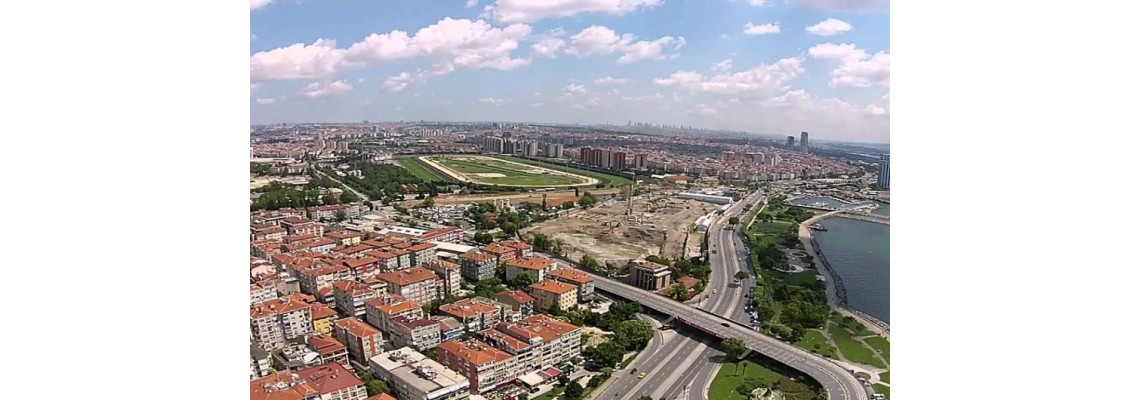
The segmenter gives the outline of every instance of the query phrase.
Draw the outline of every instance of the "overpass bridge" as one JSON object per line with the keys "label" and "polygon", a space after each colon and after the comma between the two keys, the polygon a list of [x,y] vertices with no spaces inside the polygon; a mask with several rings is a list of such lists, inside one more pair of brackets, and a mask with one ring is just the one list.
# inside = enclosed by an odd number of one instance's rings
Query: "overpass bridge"
{"label": "overpass bridge", "polygon": [[595,289],[639,303],[643,306],[669,316],[678,321],[718,338],[737,338],[743,341],[748,348],[804,373],[819,382],[827,392],[828,399],[837,400],[865,400],[869,398],[867,391],[853,374],[831,361],[755,331],[750,327],[707,311],[689,306],[641,289],[585,271],[594,281]]}

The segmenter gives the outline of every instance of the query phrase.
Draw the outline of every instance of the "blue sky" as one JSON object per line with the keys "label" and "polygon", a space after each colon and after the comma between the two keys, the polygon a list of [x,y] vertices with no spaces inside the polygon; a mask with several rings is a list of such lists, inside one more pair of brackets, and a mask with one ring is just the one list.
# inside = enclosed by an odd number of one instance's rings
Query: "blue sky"
{"label": "blue sky", "polygon": [[776,134],[810,131],[815,138],[869,142],[889,142],[889,2],[876,0],[251,0],[251,119],[253,123],[423,120],[600,123],[653,122]]}

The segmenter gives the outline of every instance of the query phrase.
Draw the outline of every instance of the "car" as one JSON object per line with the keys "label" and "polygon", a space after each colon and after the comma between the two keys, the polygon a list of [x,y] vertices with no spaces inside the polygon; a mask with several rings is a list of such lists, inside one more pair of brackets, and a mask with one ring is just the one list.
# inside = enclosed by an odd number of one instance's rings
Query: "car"
{"label": "car", "polygon": [[632,370],[631,368],[630,374],[633,374],[637,372],[637,368],[633,368]]}
{"label": "car", "polygon": [[646,377],[647,375],[647,373],[645,372],[643,372],[638,375],[638,379],[642,379]]}
{"label": "car", "polygon": [[716,294],[717,293],[717,289],[713,289],[712,292],[712,294]]}
{"label": "car", "polygon": [[726,327],[730,327],[731,326],[727,323],[721,323],[722,326]]}

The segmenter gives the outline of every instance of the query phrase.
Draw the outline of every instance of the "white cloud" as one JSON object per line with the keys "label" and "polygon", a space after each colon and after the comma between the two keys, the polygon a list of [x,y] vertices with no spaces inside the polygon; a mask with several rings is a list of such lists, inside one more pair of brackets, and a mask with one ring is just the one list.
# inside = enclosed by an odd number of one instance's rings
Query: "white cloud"
{"label": "white cloud", "polygon": [[752,69],[731,74],[716,75],[706,80],[699,73],[692,71],[681,71],[675,72],[668,77],[654,80],[654,84],[659,86],[684,88],[694,92],[714,94],[739,94],[746,93],[756,95],[763,95],[785,90],[787,83],[804,72],[801,58],[785,58],[771,64],[763,64]]}
{"label": "white cloud", "polygon": [[256,98],[255,102],[260,105],[265,105],[272,104],[276,102],[276,99],[270,98]]}
{"label": "white cloud", "polygon": [[541,102],[536,102],[531,104],[532,107],[541,107],[545,104]]}
{"label": "white cloud", "polygon": [[466,8],[471,8],[478,4],[479,0],[467,0],[466,3]]}
{"label": "white cloud", "polygon": [[629,78],[615,78],[608,76],[594,80],[594,84],[605,85],[621,85],[629,82]]}
{"label": "white cloud", "polygon": [[888,108],[873,104],[869,104],[865,109],[865,112],[869,115],[876,116],[880,116],[889,115],[889,110]]}
{"label": "white cloud", "polygon": [[476,100],[478,102],[492,105],[497,106],[509,103],[513,100],[509,99],[502,99],[491,97],[485,98],[480,98]]}
{"label": "white cloud", "polygon": [[843,11],[866,10],[889,10],[890,0],[793,0],[794,4],[801,7],[827,11]]}
{"label": "white cloud", "polygon": [[497,21],[502,23],[525,22],[530,23],[546,18],[555,18],[566,17],[581,13],[593,12],[614,15],[623,15],[644,8],[651,8],[663,3],[663,0],[497,0],[493,5],[489,5],[484,9]]}
{"label": "white cloud", "polygon": [[888,88],[890,84],[890,52],[879,52],[873,55],[869,55],[863,50],[852,44],[841,44],[825,43],[811,47],[808,52],[809,56],[820,59],[834,60],[839,62],[837,68],[832,71],[830,85],[837,87],[841,86],[864,87],[878,86]]}
{"label": "white cloud", "polygon": [[759,7],[764,5],[766,1],[767,0],[749,0],[749,4],[752,6]]}
{"label": "white cloud", "polygon": [[389,76],[382,85],[381,89],[388,92],[398,92],[404,90],[412,83],[413,79],[412,75],[407,72],[403,72],[394,76]]}
{"label": "white cloud", "polygon": [[546,58],[555,58],[557,52],[565,46],[565,40],[554,37],[539,40],[539,41],[531,46],[535,57]]}
{"label": "white cloud", "polygon": [[272,3],[274,1],[272,0],[250,0],[251,6],[250,10],[252,11],[258,9],[259,9]]}
{"label": "white cloud", "polygon": [[710,67],[710,71],[715,72],[721,72],[730,70],[732,67],[732,59],[726,59],[717,63]]}
{"label": "white cloud", "polygon": [[306,45],[299,43],[286,47],[256,53],[250,57],[250,75],[252,80],[284,80],[321,78],[334,74],[340,66],[344,58],[344,50],[336,49],[336,40],[324,39],[318,39],[311,45]]}
{"label": "white cloud", "polygon": [[334,81],[314,82],[302,88],[298,92],[299,96],[310,98],[317,98],[346,93],[347,92],[352,90],[354,87],[344,80]]}
{"label": "white cloud", "polygon": [[251,42],[254,41],[256,41],[258,39],[257,35],[251,33],[250,38]]}
{"label": "white cloud", "polygon": [[619,35],[610,28],[603,26],[594,25],[584,29],[577,34],[571,37],[571,45],[565,52],[571,55],[582,57],[598,54],[623,53],[616,63],[625,64],[643,60],[672,58],[678,55],[674,53],[665,53],[670,50],[678,50],[686,44],[683,37],[677,38],[666,36],[653,41],[642,41],[634,42],[636,37],[629,34]]}
{"label": "white cloud", "polygon": [[582,85],[574,83],[570,83],[565,89],[568,95],[587,93],[587,89]]}
{"label": "white cloud", "polygon": [[844,21],[832,18],[827,19],[804,29],[809,33],[818,36],[831,36],[852,30],[852,25]]}
{"label": "white cloud", "polygon": [[779,23],[771,23],[760,25],[755,25],[750,22],[744,25],[743,29],[743,33],[749,35],[759,35],[779,33],[780,32]]}
{"label": "white cloud", "polygon": [[405,32],[396,30],[381,34],[373,34],[345,49],[337,49],[335,40],[321,39],[311,45],[297,44],[287,47],[257,53],[251,56],[251,80],[280,80],[325,78],[347,68],[358,68],[405,58],[424,57],[431,59],[434,63],[422,77],[446,74],[459,68],[478,69],[486,68],[504,70],[514,69],[530,64],[530,58],[512,58],[511,53],[518,48],[519,41],[530,34],[530,25],[516,24],[500,28],[493,27],[484,21],[446,18],[436,23],[421,29],[411,36]]}

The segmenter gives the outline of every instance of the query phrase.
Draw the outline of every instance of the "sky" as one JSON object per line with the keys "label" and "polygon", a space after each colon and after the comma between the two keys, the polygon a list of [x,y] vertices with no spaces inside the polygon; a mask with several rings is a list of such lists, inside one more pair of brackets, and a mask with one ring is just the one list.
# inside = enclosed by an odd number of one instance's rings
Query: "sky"
{"label": "sky", "polygon": [[251,120],[253,124],[278,123],[388,121],[497,121],[625,125],[629,121],[774,134],[809,132],[814,139],[889,143],[890,36],[888,0],[251,0]]}

